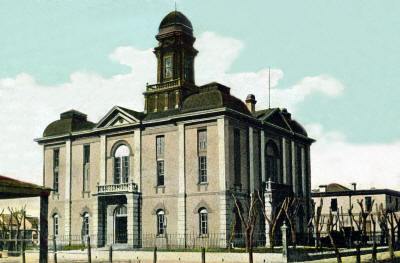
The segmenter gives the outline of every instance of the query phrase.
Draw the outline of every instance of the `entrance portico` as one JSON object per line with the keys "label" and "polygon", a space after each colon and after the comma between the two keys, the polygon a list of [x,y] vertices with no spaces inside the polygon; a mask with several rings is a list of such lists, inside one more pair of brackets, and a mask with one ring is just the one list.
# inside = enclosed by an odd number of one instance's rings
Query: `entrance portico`
{"label": "entrance portico", "polygon": [[99,185],[96,200],[94,203],[94,209],[97,213],[94,218],[93,223],[95,225],[94,229],[97,229],[97,237],[94,244],[98,247],[108,246],[117,244],[122,246],[131,247],[136,247],[140,246],[140,229],[139,225],[140,215],[139,211],[140,201],[140,193],[137,192],[137,186],[132,182],[130,183],[108,185]]}

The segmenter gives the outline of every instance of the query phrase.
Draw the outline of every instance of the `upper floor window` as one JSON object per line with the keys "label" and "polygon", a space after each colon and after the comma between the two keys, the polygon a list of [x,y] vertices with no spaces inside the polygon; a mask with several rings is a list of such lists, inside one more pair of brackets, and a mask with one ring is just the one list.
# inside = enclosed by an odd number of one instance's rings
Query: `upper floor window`
{"label": "upper floor window", "polygon": [[59,218],[58,214],[54,214],[53,217],[53,234],[54,236],[58,236],[59,234]]}
{"label": "upper floor window", "polygon": [[184,79],[187,80],[192,80],[192,70],[193,58],[188,56],[185,57],[184,66]]}
{"label": "upper floor window", "polygon": [[198,133],[198,150],[199,152],[207,150],[207,130],[199,130]]}
{"label": "upper floor window", "polygon": [[89,191],[89,186],[90,168],[90,145],[84,145],[83,150],[83,191]]}
{"label": "upper floor window", "polygon": [[157,218],[157,235],[164,235],[166,231],[166,221],[165,214],[164,210],[160,210],[162,209],[158,210],[156,214]]}
{"label": "upper floor window", "polygon": [[53,189],[55,192],[59,192],[59,153],[60,153],[59,149],[54,149],[53,152]]}
{"label": "upper floor window", "polygon": [[303,192],[303,170],[302,151],[302,147],[298,146],[297,148],[296,146],[296,171],[297,185],[298,193],[301,195]]}
{"label": "upper floor window", "polygon": [[121,145],[115,150],[114,157],[114,184],[116,184],[127,183],[129,179],[130,168],[130,160],[129,162],[130,155],[130,151],[127,145]]}
{"label": "upper floor window", "polygon": [[235,186],[241,186],[241,146],[240,139],[241,141],[240,130],[238,129],[234,129],[234,154],[234,182]]}
{"label": "upper floor window", "polygon": [[207,156],[199,156],[199,183],[206,183],[207,181]]}
{"label": "upper floor window", "polygon": [[338,207],[337,200],[336,198],[332,198],[331,201],[331,211],[333,212],[337,212]]}
{"label": "upper floor window", "polygon": [[265,156],[266,160],[266,167],[265,165],[266,170],[266,174],[267,180],[271,180],[273,182],[279,182],[279,151],[277,146],[273,141],[269,141],[266,146],[265,150],[266,152]]}
{"label": "upper floor window", "polygon": [[165,79],[169,79],[172,78],[173,74],[173,66],[172,55],[167,55],[169,56],[165,56],[163,61],[164,71],[164,77]]}
{"label": "upper floor window", "polygon": [[87,237],[88,235],[89,237],[89,213],[85,212],[82,217],[82,235]]}
{"label": "upper floor window", "polygon": [[164,184],[165,167],[164,162],[165,139],[165,137],[163,136],[157,136],[156,139],[156,153],[157,177],[157,186],[163,186]]}
{"label": "upper floor window", "polygon": [[164,154],[165,144],[165,137],[163,136],[157,136],[156,139],[156,151],[157,159],[162,158],[163,158]]}
{"label": "upper floor window", "polygon": [[199,229],[200,235],[207,235],[208,233],[208,214],[207,209],[203,208],[202,207],[199,211]]}

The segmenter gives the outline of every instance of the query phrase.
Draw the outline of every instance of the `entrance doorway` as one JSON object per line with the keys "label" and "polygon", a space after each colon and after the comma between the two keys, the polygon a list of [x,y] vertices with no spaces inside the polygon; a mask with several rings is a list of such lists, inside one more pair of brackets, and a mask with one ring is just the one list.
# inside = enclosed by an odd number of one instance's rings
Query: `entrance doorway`
{"label": "entrance doorway", "polygon": [[126,206],[121,205],[116,208],[114,212],[114,243],[125,244],[127,243],[127,210]]}

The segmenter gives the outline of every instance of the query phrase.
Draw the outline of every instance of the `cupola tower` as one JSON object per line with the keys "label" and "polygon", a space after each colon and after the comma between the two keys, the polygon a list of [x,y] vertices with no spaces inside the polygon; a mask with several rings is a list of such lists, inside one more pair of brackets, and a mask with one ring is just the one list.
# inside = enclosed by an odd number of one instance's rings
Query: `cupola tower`
{"label": "cupola tower", "polygon": [[178,11],[172,11],[160,22],[159,31],[155,38],[158,40],[158,45],[154,50],[157,60],[157,83],[152,85],[148,85],[145,94],[145,110],[147,113],[164,111],[180,108],[183,101],[186,97],[197,90],[195,83],[194,60],[198,52],[193,46],[195,39],[193,35],[193,28],[191,23],[185,15]]}

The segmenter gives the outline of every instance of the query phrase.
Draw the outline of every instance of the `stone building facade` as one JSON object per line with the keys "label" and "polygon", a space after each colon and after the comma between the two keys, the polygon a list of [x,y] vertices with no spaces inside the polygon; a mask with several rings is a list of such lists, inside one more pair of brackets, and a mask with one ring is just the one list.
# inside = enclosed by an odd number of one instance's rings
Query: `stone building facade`
{"label": "stone building facade", "polygon": [[[140,112],[115,105],[98,123],[89,122],[85,114],[74,110],[62,113],[59,119],[48,125],[41,138],[35,140],[43,147],[43,184],[54,189],[49,199],[49,234],[68,238],[81,235],[93,235],[92,242],[99,246],[121,243],[141,247],[141,236],[148,234],[162,238],[169,234],[180,235],[180,242],[187,244],[186,235],[191,234],[205,238],[212,233],[218,233],[223,245],[227,242],[235,212],[232,192],[244,203],[249,193],[259,189],[263,191],[266,181],[272,182],[278,191],[281,186],[306,200],[299,226],[305,226],[310,210],[310,146],[313,141],[299,123],[294,120],[286,109],[273,108],[255,111],[255,96],[249,95],[244,102],[230,94],[230,88],[215,82],[200,86],[195,85],[194,61],[197,51],[193,46],[195,39],[191,22],[181,12],[175,11],[168,14],[161,22],[157,36],[158,44],[154,50],[158,65],[156,84],[148,85],[144,91],[145,109]],[[265,230],[265,221],[259,221],[259,231]],[[235,231],[242,231],[238,225]]]}

